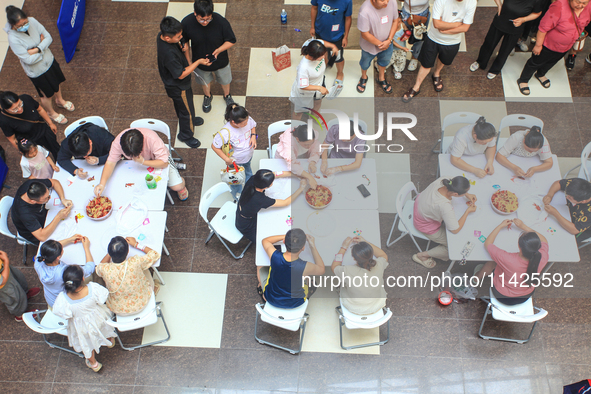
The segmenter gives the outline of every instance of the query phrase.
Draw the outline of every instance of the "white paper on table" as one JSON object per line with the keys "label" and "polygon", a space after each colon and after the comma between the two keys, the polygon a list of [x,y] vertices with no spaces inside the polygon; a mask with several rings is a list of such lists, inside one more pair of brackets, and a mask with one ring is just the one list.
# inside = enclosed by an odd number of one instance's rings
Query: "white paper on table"
{"label": "white paper on table", "polygon": [[308,217],[306,222],[307,228],[312,235],[316,237],[325,237],[331,234],[335,231],[336,220],[329,211],[317,210],[319,211],[312,212]]}
{"label": "white paper on table", "polygon": [[292,194],[292,181],[290,177],[284,178],[276,178],[273,183],[272,187],[271,187],[264,192],[269,197],[275,199],[285,199]]}
{"label": "white paper on table", "polygon": [[[517,213],[518,218],[522,220],[529,228],[545,221],[548,216],[548,214],[544,208],[543,197],[535,195],[531,195],[524,198],[519,201],[519,205]],[[538,206],[540,210],[537,209]]]}
{"label": "white paper on table", "polygon": [[51,238],[58,241],[66,239],[71,237],[77,233],[77,224],[74,219],[68,219],[61,221],[52,235]]}
{"label": "white paper on table", "polygon": [[143,224],[144,220],[147,218],[148,210],[146,205],[138,199],[134,198],[129,205],[117,213],[117,224],[116,231],[121,234],[129,235],[130,234]]}

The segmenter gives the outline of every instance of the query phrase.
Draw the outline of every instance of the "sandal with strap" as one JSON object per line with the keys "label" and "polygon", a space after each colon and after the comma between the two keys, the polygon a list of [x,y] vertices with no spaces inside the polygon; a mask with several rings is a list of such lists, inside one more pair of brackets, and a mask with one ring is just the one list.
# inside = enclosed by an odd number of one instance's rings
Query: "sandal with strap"
{"label": "sandal with strap", "polygon": [[434,89],[437,92],[441,92],[444,88],[443,82],[441,77],[432,76],[433,83]]}
{"label": "sandal with strap", "polygon": [[95,372],[99,372],[102,367],[102,364],[97,361],[95,365],[96,366],[91,366],[91,365],[88,359],[85,359],[86,366],[91,369]]}
{"label": "sandal with strap", "polygon": [[415,96],[419,95],[420,91],[416,91],[412,88],[410,88],[402,97],[402,101],[405,103],[407,103],[411,101]]}
{"label": "sandal with strap", "polygon": [[177,192],[179,197],[180,201],[185,201],[188,199],[189,195],[189,193],[186,187],[180,191]]}
{"label": "sandal with strap", "polygon": [[521,93],[522,94],[527,96],[530,95],[530,90],[528,86],[522,87],[520,85],[519,79],[517,82],[518,84],[518,88]]}
{"label": "sandal with strap", "polygon": [[426,268],[430,269],[434,268],[436,264],[434,260],[430,257],[426,260],[421,260],[416,253],[412,256],[412,260],[417,263],[425,267]]}
{"label": "sandal with strap", "polygon": [[66,117],[62,114],[57,114],[59,115],[55,118],[52,118],[52,119],[55,123],[63,125],[67,123],[68,123],[68,121]]}
{"label": "sandal with strap", "polygon": [[110,338],[111,345],[107,346],[108,348],[112,348],[114,347],[116,342],[115,338]]}
{"label": "sandal with strap", "polygon": [[542,81],[538,75],[536,74],[533,76],[539,81],[542,86],[546,89],[550,88],[550,81],[547,77],[545,81]]}
{"label": "sandal with strap", "polygon": [[[368,81],[368,78],[360,78],[356,88],[357,92],[362,93],[364,93],[366,89],[366,85]],[[363,90],[360,89],[362,88]]]}
{"label": "sandal with strap", "polygon": [[392,86],[388,83],[386,79],[385,79],[381,81],[376,79],[376,82],[380,85],[382,89],[385,93],[390,94],[393,92]]}
{"label": "sandal with strap", "polygon": [[75,107],[72,102],[68,101],[66,101],[64,105],[61,105],[56,102],[56,105],[60,108],[66,109],[67,111],[71,112],[75,110]]}

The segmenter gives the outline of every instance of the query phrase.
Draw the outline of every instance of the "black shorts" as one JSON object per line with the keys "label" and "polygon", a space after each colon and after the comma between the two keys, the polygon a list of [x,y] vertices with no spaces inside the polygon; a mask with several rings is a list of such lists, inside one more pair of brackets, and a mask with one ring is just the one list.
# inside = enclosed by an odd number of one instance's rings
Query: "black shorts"
{"label": "black shorts", "polygon": [[316,38],[333,44],[337,47],[339,51],[339,55],[337,56],[337,60],[335,60],[335,63],[343,62],[344,60],[344,50],[342,44],[342,40],[343,40],[342,36],[338,41],[332,42],[321,37],[317,34],[316,33]]}
{"label": "black shorts", "polygon": [[431,40],[427,35],[425,38],[418,60],[423,68],[433,68],[438,57],[444,65],[450,66],[459,50],[460,44],[450,45],[441,45]]}
{"label": "black shorts", "polygon": [[52,64],[50,68],[43,74],[38,77],[34,78],[30,78],[36,89],[40,97],[45,97],[50,98],[59,91],[59,85],[66,80],[58,63],[55,59],[54,59]]}

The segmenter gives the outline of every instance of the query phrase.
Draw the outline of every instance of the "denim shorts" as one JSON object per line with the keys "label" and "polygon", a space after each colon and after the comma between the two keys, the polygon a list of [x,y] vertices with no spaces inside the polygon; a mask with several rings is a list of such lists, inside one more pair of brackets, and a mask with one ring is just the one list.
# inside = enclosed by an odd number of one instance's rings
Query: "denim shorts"
{"label": "denim shorts", "polygon": [[384,51],[380,52],[376,55],[373,55],[367,52],[362,49],[361,59],[359,63],[362,70],[367,70],[371,65],[372,60],[377,56],[377,61],[378,65],[382,67],[386,67],[389,65],[390,61],[394,48],[393,44],[390,44],[388,48]]}

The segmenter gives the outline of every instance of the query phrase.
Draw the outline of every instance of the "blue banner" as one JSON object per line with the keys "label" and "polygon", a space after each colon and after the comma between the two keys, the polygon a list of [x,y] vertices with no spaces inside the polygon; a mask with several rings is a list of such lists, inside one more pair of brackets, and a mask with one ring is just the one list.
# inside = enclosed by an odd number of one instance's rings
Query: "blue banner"
{"label": "blue banner", "polygon": [[66,62],[70,62],[74,55],[84,23],[85,11],[85,0],[63,0],[60,11],[57,23],[58,30],[60,34],[61,39]]}

